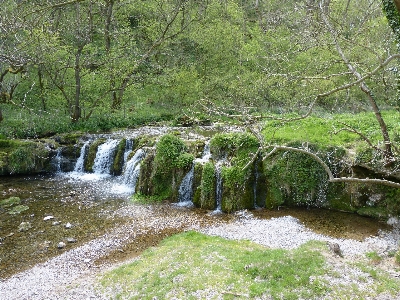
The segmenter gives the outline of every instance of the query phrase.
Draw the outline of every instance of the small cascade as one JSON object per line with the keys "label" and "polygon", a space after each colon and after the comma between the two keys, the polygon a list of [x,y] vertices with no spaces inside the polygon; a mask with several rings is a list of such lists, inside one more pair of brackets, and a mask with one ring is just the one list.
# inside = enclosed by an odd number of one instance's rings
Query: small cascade
{"label": "small cascade", "polygon": [[209,142],[208,141],[205,145],[202,156],[201,158],[196,158],[191,168],[188,173],[187,173],[183,179],[179,188],[178,200],[179,202],[175,205],[181,206],[192,207],[193,205],[193,184],[194,172],[195,164],[198,163],[204,164],[210,160],[211,159],[211,155]]}
{"label": "small cascade", "polygon": [[145,157],[145,153],[142,149],[138,149],[135,154],[127,163],[124,172],[122,176],[122,182],[127,185],[133,186],[135,187],[136,186],[136,182],[138,178],[140,169],[140,164],[141,160]]}
{"label": "small cascade", "polygon": [[222,170],[222,164],[221,162],[217,162],[216,165],[216,204],[217,206],[215,212],[221,212],[222,195],[222,191],[223,185],[221,172]]}
{"label": "small cascade", "polygon": [[113,162],[113,159],[114,153],[119,142],[118,140],[113,140],[111,139],[100,145],[98,148],[94,162],[93,168],[93,172],[96,174],[108,174],[110,173],[110,169]]}
{"label": "small cascade", "polygon": [[178,198],[179,200],[178,205],[181,206],[193,206],[193,184],[194,170],[195,164],[193,164],[190,170],[185,176],[183,179],[179,188],[179,194]]}
{"label": "small cascade", "polygon": [[80,155],[75,165],[73,172],[79,173],[83,173],[84,171],[84,163],[85,157],[89,148],[89,141],[86,141],[82,147],[80,153]]}
{"label": "small cascade", "polygon": [[204,147],[203,153],[201,158],[198,158],[194,161],[196,162],[204,164],[204,163],[208,162],[211,158],[210,146],[209,142],[207,142]]}
{"label": "small cascade", "polygon": [[133,141],[129,139],[127,139],[126,142],[125,150],[124,155],[124,164],[128,163],[127,162],[127,160],[129,156],[132,151],[133,147]]}
{"label": "small cascade", "polygon": [[62,159],[62,149],[61,147],[57,149],[57,151],[56,156],[54,158],[52,164],[53,162],[54,168],[56,173],[62,173],[61,165]]}

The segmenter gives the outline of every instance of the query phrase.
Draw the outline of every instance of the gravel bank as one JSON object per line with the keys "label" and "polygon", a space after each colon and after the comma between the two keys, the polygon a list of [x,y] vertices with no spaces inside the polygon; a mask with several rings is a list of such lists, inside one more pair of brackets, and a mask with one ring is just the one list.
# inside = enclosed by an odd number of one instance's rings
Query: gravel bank
{"label": "gravel bank", "polygon": [[[124,226],[115,229],[111,232],[82,246],[66,252],[48,261],[0,282],[0,299],[41,299],[110,299],[95,290],[94,285],[95,276],[111,266],[109,262],[99,265],[95,263],[98,259],[118,250],[141,237],[171,228],[182,230],[194,229],[206,234],[220,236],[231,239],[247,239],[269,247],[291,249],[296,247],[310,240],[319,240],[339,244],[345,260],[350,259],[374,250],[383,256],[397,249],[400,238],[400,232],[399,227],[395,227],[391,232],[382,232],[376,237],[371,237],[362,242],[346,239],[335,239],[315,233],[308,229],[295,218],[289,216],[264,220],[255,218],[249,211],[240,212],[230,218],[216,215],[199,215],[185,209],[165,206],[156,207],[150,206],[128,206],[115,213],[125,216],[128,221]],[[350,271],[345,269],[345,265],[339,262],[337,266],[346,276],[336,284],[359,284],[352,279],[357,276]],[[368,279],[365,284],[367,289]],[[384,295],[379,299],[385,299]]]}

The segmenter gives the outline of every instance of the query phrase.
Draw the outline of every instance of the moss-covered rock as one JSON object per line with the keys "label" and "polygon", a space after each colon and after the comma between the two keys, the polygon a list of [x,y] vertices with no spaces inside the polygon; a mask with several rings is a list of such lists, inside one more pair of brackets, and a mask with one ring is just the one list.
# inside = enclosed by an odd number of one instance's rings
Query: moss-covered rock
{"label": "moss-covered rock", "polygon": [[199,208],[207,209],[211,210],[216,208],[216,179],[215,168],[212,162],[205,163],[202,169],[200,188],[200,201],[196,200],[196,203],[199,203]]}
{"label": "moss-covered rock", "polygon": [[84,170],[87,172],[93,172],[93,167],[97,152],[99,146],[105,142],[105,139],[97,139],[91,144],[90,144],[86,159],[84,165]]}
{"label": "moss-covered rock", "polygon": [[11,197],[0,201],[0,207],[4,208],[8,208],[13,206],[16,205],[20,204],[21,201],[19,197]]}
{"label": "moss-covered rock", "polygon": [[116,150],[114,154],[113,164],[112,164],[110,172],[111,174],[116,176],[121,175],[124,161],[124,156],[126,145],[126,139],[122,139],[119,143]]}
{"label": "moss-covered rock", "polygon": [[202,177],[203,165],[199,163],[196,163],[194,168],[193,183],[193,203],[195,207],[201,207],[201,185]]}
{"label": "moss-covered rock", "polygon": [[44,141],[31,141],[9,140],[0,140],[0,171],[2,175],[13,174],[33,174],[51,171],[51,155],[53,151],[48,143]]}

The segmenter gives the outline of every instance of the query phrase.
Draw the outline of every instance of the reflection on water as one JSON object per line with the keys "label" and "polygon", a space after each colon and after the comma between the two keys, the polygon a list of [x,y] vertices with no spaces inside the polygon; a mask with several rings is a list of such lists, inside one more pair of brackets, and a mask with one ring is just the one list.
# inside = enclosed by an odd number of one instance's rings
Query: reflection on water
{"label": "reflection on water", "polygon": [[290,215],[300,220],[304,225],[317,233],[337,238],[355,239],[361,241],[368,237],[377,235],[379,230],[390,229],[391,227],[374,219],[361,216],[355,214],[322,209],[312,208],[284,208],[279,210],[257,210],[253,212],[256,217],[270,219],[268,218]]}

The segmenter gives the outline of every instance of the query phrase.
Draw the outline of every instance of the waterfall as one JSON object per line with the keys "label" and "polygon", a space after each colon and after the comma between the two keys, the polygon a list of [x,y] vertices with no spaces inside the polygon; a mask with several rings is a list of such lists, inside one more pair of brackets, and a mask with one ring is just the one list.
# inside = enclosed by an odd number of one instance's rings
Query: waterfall
{"label": "waterfall", "polygon": [[221,212],[222,193],[223,184],[222,179],[221,173],[222,169],[222,164],[221,162],[217,162],[216,165],[216,204],[217,206],[215,211],[217,212]]}
{"label": "waterfall", "polygon": [[124,171],[122,177],[122,182],[127,185],[132,185],[135,187],[137,179],[138,179],[140,168],[140,163],[143,158],[144,158],[145,154],[145,153],[142,149],[138,149],[135,154],[127,163]]}
{"label": "waterfall", "polygon": [[94,162],[93,168],[93,172],[97,174],[109,174],[114,157],[114,153],[119,142],[118,140],[113,140],[111,139],[100,145],[98,148]]}
{"label": "waterfall", "polygon": [[193,164],[190,170],[185,176],[183,179],[179,188],[179,195],[178,197],[179,201],[178,205],[181,206],[193,206],[193,201],[192,203],[193,197],[193,186],[194,168],[195,164]]}
{"label": "waterfall", "polygon": [[127,139],[126,142],[125,150],[124,155],[124,164],[128,163],[127,162],[128,157],[132,151],[133,147],[133,141],[129,139]]}
{"label": "waterfall", "polygon": [[196,159],[195,162],[198,162],[203,164],[207,162],[211,159],[211,155],[209,142],[207,142],[204,147],[203,153],[201,158]]}
{"label": "waterfall", "polygon": [[193,205],[193,184],[194,172],[195,164],[198,163],[204,164],[210,160],[211,156],[209,143],[207,142],[205,145],[202,156],[201,158],[196,158],[191,168],[188,173],[187,173],[183,179],[179,188],[178,195],[178,201],[177,205],[180,206],[192,207]]}
{"label": "waterfall", "polygon": [[89,146],[89,141],[86,141],[82,147],[80,153],[80,155],[76,163],[73,171],[77,173],[83,173],[84,171],[84,163],[85,157],[87,153]]}
{"label": "waterfall", "polygon": [[56,156],[54,158],[52,163],[54,166],[56,174],[57,173],[62,173],[61,165],[62,159],[62,149],[60,146],[57,150]]}

